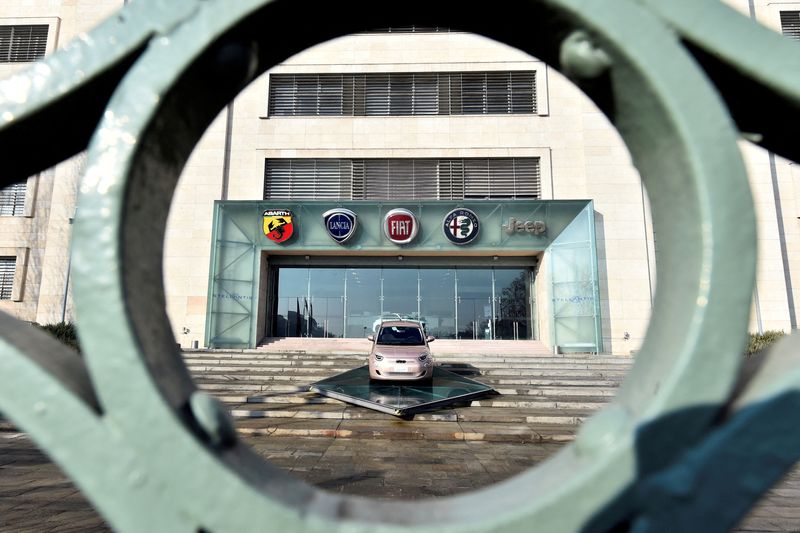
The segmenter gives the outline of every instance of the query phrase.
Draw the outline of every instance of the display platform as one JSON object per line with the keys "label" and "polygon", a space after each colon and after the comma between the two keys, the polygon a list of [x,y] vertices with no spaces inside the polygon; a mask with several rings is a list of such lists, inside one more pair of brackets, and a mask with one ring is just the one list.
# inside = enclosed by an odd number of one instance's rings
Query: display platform
{"label": "display platform", "polygon": [[324,396],[401,417],[410,417],[417,413],[469,401],[478,397],[498,393],[489,386],[434,366],[432,379],[428,381],[371,381],[369,375],[369,369],[366,365],[311,384],[310,390]]}

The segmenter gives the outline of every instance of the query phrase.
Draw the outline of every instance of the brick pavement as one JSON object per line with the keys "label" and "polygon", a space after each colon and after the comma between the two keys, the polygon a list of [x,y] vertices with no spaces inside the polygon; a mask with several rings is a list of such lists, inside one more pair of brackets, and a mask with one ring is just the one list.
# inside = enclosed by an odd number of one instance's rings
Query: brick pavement
{"label": "brick pavement", "polygon": [[[245,441],[263,457],[294,475],[327,491],[384,498],[418,499],[457,494],[491,484],[511,476],[537,463],[561,447],[556,443],[531,444],[463,441],[433,442],[420,440],[392,441],[377,439],[371,441],[337,438],[245,437]],[[110,530],[73,485],[35,446],[28,438],[7,425],[0,427],[0,532],[100,532]],[[800,532],[800,468],[797,468],[765,498],[737,530],[744,532]]]}

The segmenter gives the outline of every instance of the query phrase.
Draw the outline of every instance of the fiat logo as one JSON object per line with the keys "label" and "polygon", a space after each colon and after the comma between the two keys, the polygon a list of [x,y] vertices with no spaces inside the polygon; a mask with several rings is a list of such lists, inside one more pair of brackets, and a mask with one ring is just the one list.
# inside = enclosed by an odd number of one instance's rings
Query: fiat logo
{"label": "fiat logo", "polygon": [[407,209],[397,208],[389,211],[384,218],[384,232],[387,238],[392,242],[396,244],[406,244],[412,241],[417,235],[419,228],[419,224],[413,213]]}

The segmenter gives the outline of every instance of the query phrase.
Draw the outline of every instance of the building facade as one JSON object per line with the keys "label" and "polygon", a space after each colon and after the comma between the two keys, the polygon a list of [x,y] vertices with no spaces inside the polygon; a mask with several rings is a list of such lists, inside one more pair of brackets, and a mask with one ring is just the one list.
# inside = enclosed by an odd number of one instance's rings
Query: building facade
{"label": "building facade", "polygon": [[[212,123],[187,164],[172,203],[165,246],[164,275],[168,311],[176,338],[183,346],[252,347],[268,336],[362,337],[384,316],[418,318],[434,336],[462,339],[537,339],[558,350],[627,353],[637,350],[646,331],[654,296],[658,239],[652,228],[646,194],[626,148],[610,123],[575,86],[550,66],[515,49],[454,28],[381,28],[328,41],[290,58],[253,82]],[[71,319],[68,243],[83,159],[80,155],[2,193],[0,213],[0,308],[25,320],[45,323]],[[750,175],[759,226],[759,263],[750,330],[794,330],[797,326],[800,173],[796,165],[743,141],[740,146]],[[0,75],[8,74],[62,45],[121,6],[122,1],[11,1],[0,7]],[[732,7],[793,39],[800,39],[800,2],[732,1]]]}

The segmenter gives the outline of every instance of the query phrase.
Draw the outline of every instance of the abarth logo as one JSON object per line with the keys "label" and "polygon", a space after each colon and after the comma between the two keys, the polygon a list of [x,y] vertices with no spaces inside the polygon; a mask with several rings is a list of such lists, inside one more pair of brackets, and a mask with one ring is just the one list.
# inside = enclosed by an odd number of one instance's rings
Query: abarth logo
{"label": "abarth logo", "polygon": [[477,216],[473,211],[463,208],[459,208],[451,211],[446,215],[443,221],[443,230],[446,237],[450,242],[458,245],[462,245],[470,243],[477,237],[480,227],[479,221]]}
{"label": "abarth logo", "polygon": [[292,212],[287,210],[266,210],[263,214],[263,231],[267,238],[277,243],[282,243],[288,240],[294,234],[293,216]]}
{"label": "abarth logo", "polygon": [[357,215],[352,211],[341,208],[328,210],[322,215],[325,226],[328,233],[337,243],[342,244],[351,238],[355,233],[357,226]]}
{"label": "abarth logo", "polygon": [[419,224],[413,213],[406,209],[398,208],[389,211],[384,218],[384,232],[387,238],[392,242],[396,244],[406,244],[412,241],[417,235],[419,228]]}

